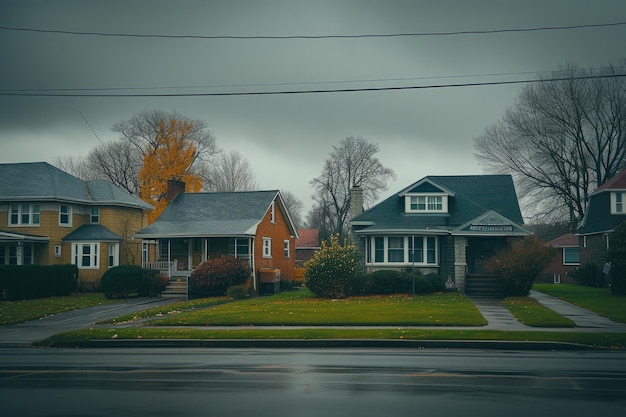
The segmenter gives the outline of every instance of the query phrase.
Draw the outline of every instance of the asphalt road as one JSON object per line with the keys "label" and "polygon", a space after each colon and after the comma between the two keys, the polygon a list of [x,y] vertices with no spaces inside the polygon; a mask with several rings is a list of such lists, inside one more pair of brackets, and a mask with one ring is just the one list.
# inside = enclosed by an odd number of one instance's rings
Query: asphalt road
{"label": "asphalt road", "polygon": [[7,349],[0,356],[0,415],[5,416],[242,416],[360,416],[561,416],[626,416],[626,351],[551,352],[407,349],[180,349]]}

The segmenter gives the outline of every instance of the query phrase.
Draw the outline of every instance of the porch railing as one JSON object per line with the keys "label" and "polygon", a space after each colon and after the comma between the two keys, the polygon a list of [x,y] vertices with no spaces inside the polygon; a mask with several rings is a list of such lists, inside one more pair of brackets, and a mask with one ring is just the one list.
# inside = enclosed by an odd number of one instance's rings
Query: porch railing
{"label": "porch railing", "polygon": [[178,268],[178,263],[176,259],[172,261],[165,261],[143,262],[143,268],[148,269],[158,270],[164,272],[173,273],[177,272]]}

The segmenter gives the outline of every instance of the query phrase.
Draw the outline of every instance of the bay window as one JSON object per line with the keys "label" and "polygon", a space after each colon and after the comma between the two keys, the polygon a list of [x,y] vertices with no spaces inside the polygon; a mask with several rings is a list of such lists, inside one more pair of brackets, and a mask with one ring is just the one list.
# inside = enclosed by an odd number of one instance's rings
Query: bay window
{"label": "bay window", "polygon": [[438,264],[438,238],[435,236],[416,236],[379,236],[367,237],[366,242],[366,258],[368,264],[385,264],[404,265],[408,266],[413,265],[425,265],[434,266]]}

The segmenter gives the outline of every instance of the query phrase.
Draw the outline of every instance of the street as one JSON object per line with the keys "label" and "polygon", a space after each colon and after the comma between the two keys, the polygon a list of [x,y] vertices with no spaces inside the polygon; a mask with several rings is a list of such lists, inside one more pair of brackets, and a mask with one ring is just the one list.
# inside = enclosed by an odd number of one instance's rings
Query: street
{"label": "street", "polygon": [[623,415],[626,410],[626,351],[559,351],[553,352],[405,349],[114,349],[2,349],[0,359],[0,408],[5,416],[341,416],[425,415],[468,416]]}

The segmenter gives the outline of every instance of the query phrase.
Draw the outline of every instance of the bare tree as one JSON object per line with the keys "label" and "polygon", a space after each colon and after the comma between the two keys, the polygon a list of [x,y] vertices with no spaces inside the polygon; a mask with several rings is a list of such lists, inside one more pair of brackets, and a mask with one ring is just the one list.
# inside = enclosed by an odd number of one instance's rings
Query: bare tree
{"label": "bare tree", "polygon": [[284,202],[291,216],[291,218],[294,223],[296,228],[301,228],[303,225],[301,213],[303,208],[303,204],[301,200],[292,193],[288,191],[281,190],[281,195]]}
{"label": "bare tree", "polygon": [[204,162],[201,166],[199,172],[203,182],[203,187],[206,191],[215,192],[249,191],[258,189],[254,174],[247,159],[242,156],[237,150],[220,153],[209,162]]}
{"label": "bare tree", "polygon": [[393,170],[383,166],[375,155],[380,150],[377,144],[368,142],[360,137],[347,137],[337,146],[333,146],[333,150],[324,165],[321,175],[311,181],[316,193],[313,197],[315,204],[313,209],[319,212],[314,216],[310,216],[309,220],[316,218],[321,222],[320,226],[330,224],[332,234],[338,233],[342,237],[347,237],[351,198],[351,188],[355,186],[361,187],[365,206],[376,200],[379,192],[386,189],[388,180],[394,178],[395,174]]}
{"label": "bare tree", "polygon": [[196,150],[195,160],[207,160],[217,153],[216,140],[204,121],[197,119],[191,119],[176,112],[167,112],[162,110],[154,109],[142,111],[126,121],[118,122],[113,126],[112,130],[120,135],[120,138],[129,142],[139,150],[142,156],[155,151],[160,145],[159,138],[166,135],[166,130],[173,124],[181,127],[173,130],[179,134],[184,136],[181,138],[193,144]]}
{"label": "bare tree", "polygon": [[582,218],[589,194],[626,166],[626,80],[618,76],[614,67],[600,71],[579,69],[575,66],[570,66],[537,83],[526,86],[514,104],[508,108],[502,120],[486,129],[483,134],[475,139],[475,156],[490,172],[511,173],[515,178],[520,196],[526,199],[530,215],[539,220],[556,221],[567,217],[572,232]]}
{"label": "bare tree", "polygon": [[57,165],[65,171],[75,176],[84,180],[105,179],[134,195],[139,195],[138,173],[143,163],[143,160],[137,148],[128,142],[121,140],[105,143],[100,145],[93,149],[84,157],[67,156],[58,160]]}

